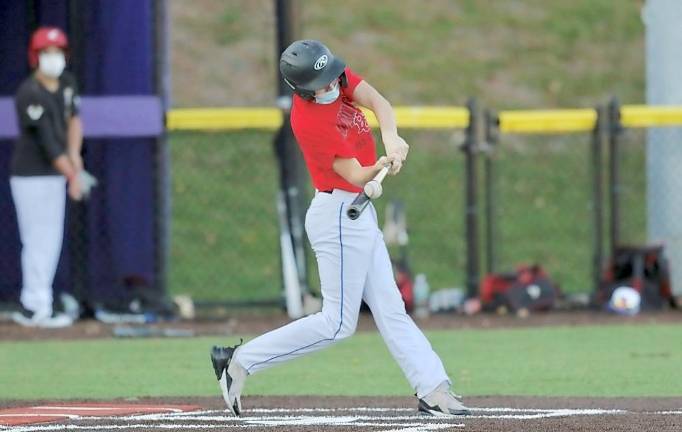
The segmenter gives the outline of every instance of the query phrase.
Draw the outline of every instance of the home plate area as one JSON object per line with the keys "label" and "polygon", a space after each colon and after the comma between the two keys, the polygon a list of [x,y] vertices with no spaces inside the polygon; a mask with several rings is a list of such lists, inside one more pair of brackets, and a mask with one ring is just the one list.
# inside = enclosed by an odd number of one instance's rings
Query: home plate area
{"label": "home plate area", "polygon": [[[55,403],[0,409],[0,431],[24,432],[69,430],[78,431],[147,431],[171,429],[177,431],[219,430],[282,431],[378,431],[422,432],[447,430],[460,431],[533,431],[592,430],[682,430],[682,403],[674,400],[664,400],[663,409],[651,410],[639,403],[639,409],[634,411],[630,400],[606,400],[604,407],[597,409],[591,400],[583,408],[571,403],[549,407],[546,399],[537,398],[538,407],[503,406],[484,406],[471,404],[472,415],[464,417],[436,417],[421,415],[413,408],[400,407],[401,398],[387,398],[383,407],[377,404],[349,405],[355,398],[336,398],[344,401],[333,408],[332,398],[326,398],[314,408],[315,398],[308,397],[274,398],[267,403],[268,398],[260,397],[251,408],[245,407],[242,417],[235,418],[213,400],[202,405],[198,397],[188,400],[189,404],[131,403]],[[533,398],[526,398],[524,402],[531,402]]]}

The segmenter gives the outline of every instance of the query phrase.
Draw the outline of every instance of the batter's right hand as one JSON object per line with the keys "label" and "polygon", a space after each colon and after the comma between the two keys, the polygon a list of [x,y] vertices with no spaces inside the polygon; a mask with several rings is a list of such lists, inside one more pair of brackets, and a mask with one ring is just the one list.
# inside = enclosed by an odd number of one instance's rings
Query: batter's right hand
{"label": "batter's right hand", "polygon": [[389,174],[393,174],[392,172],[396,163],[399,163],[399,159],[393,155],[387,156],[381,156],[377,161],[374,166],[377,173],[385,166],[389,166]]}
{"label": "batter's right hand", "polygon": [[391,154],[386,156],[382,156],[375,165],[377,168],[377,172],[383,167],[389,165],[389,175],[396,175],[400,170],[402,166],[402,160],[399,155]]}

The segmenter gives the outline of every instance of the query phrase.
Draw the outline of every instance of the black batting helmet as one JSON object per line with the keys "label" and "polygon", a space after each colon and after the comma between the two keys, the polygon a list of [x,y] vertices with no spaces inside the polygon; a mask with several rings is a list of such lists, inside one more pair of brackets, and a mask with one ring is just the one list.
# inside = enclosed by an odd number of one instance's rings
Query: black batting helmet
{"label": "black batting helmet", "polygon": [[326,46],[317,40],[300,40],[294,42],[284,50],[280,58],[280,70],[286,83],[300,96],[306,99],[312,99],[316,90],[321,89],[343,74],[345,67],[345,62],[338,57],[334,56]]}

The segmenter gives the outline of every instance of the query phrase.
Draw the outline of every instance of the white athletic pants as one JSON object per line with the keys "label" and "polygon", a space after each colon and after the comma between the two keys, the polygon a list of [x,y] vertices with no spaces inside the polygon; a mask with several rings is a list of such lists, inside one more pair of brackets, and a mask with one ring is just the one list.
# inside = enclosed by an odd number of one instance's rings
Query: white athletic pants
{"label": "white athletic pants", "polygon": [[24,177],[12,176],[10,180],[11,191],[17,214],[18,224],[22,247],[21,255],[22,281],[21,302],[26,309],[49,316],[52,312],[53,296],[53,282],[61,250],[63,238],[66,194],[64,176],[42,176]]}
{"label": "white athletic pants", "polygon": [[444,381],[450,381],[439,358],[428,341],[406,312],[402,299],[396,285],[389,256],[378,225],[374,208],[370,205],[357,220],[353,221],[346,216],[346,211],[356,194],[336,189],[332,194],[317,192],[306,215],[306,230],[317,259],[323,300],[321,312],[303,318],[249,341],[237,351],[236,360],[251,374],[275,365],[321,349],[352,335],[356,328],[362,299],[369,305],[377,326],[390,351],[419,397],[424,397]]}

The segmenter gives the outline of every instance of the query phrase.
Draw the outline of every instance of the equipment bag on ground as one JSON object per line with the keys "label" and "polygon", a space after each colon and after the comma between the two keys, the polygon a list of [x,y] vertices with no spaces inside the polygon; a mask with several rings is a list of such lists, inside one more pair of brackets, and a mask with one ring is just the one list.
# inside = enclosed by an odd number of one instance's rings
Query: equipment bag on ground
{"label": "equipment bag on ground", "polygon": [[487,274],[483,279],[480,290],[481,302],[484,310],[495,310],[503,306],[513,312],[524,309],[530,311],[545,311],[553,308],[560,293],[558,286],[551,280],[544,269],[539,265],[520,265],[515,272]]}
{"label": "equipment bag on ground", "polygon": [[615,248],[614,255],[610,259],[603,271],[599,289],[595,299],[598,306],[605,306],[609,301],[613,293],[617,288],[625,286],[635,289],[641,295],[641,310],[659,310],[666,304],[672,302],[669,267],[668,262],[664,255],[664,249],[662,245],[646,245],[644,246],[622,246]]}

